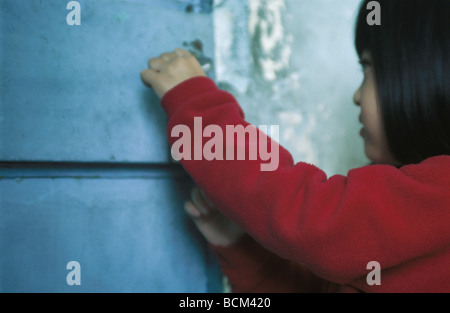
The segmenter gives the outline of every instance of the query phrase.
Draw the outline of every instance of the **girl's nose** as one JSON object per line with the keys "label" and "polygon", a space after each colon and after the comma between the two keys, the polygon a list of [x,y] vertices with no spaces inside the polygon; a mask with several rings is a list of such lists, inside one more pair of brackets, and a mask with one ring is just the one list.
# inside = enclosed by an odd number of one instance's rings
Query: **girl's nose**
{"label": "girl's nose", "polygon": [[360,106],[361,89],[361,86],[355,93],[353,97],[353,102],[358,106]]}

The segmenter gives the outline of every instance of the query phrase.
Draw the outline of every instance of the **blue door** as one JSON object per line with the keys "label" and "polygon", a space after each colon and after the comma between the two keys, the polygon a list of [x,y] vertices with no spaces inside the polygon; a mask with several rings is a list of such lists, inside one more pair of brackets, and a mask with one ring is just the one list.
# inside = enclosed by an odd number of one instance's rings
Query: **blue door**
{"label": "blue door", "polygon": [[79,0],[75,4],[59,0],[1,0],[0,5],[0,134],[0,292],[220,292],[222,287],[221,274],[214,258],[184,212],[183,207],[193,183],[180,166],[171,162],[165,131],[166,118],[155,95],[142,85],[139,74],[149,58],[196,40],[201,43],[206,56],[214,56],[211,1],[151,0]]}

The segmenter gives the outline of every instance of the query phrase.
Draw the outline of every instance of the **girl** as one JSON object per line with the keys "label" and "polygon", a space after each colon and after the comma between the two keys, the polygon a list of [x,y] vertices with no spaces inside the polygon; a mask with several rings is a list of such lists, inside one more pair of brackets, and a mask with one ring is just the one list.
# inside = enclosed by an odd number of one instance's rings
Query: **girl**
{"label": "girl", "polygon": [[[362,3],[356,26],[356,47],[364,72],[364,80],[354,96],[354,101],[361,109],[360,119],[366,154],[374,164],[349,171],[347,176],[338,175],[328,178],[318,167],[300,162],[295,165],[289,152],[279,146],[279,168],[272,172],[262,172],[259,167],[263,160],[249,161],[215,160],[211,161],[181,160],[182,164],[198,185],[185,207],[217,256],[234,292],[450,292],[450,40],[447,36],[450,32],[450,0],[380,0],[382,26],[369,26],[366,21],[368,0]],[[219,89],[204,73],[194,57],[181,48],[149,60],[149,69],[142,71],[141,77],[162,99],[162,105],[169,118],[169,140],[172,145],[176,139],[171,132],[174,126],[182,124],[193,128],[193,117],[202,117],[204,125],[246,125],[243,112],[232,95]],[[374,260],[381,266],[381,274],[376,281],[367,278]],[[258,138],[265,138],[272,146],[277,144],[260,132]]]}

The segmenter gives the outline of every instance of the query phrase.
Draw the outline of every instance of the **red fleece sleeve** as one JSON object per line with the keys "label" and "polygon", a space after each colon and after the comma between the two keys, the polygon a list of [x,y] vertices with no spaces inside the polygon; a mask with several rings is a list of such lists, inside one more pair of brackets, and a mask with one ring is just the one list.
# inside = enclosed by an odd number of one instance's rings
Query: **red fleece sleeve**
{"label": "red fleece sleeve", "polygon": [[[382,165],[367,166],[349,171],[347,176],[338,175],[328,178],[324,172],[315,166],[302,162],[295,164],[290,153],[259,131],[259,137],[279,149],[279,165],[276,171],[261,171],[262,160],[182,160],[181,164],[217,208],[241,226],[254,238],[272,252],[283,258],[303,264],[317,275],[327,280],[342,284],[352,283],[360,288],[366,288],[367,264],[372,261],[378,261],[384,269],[447,249],[450,245],[448,230],[450,215],[448,208],[450,178],[447,159],[437,157],[418,165],[405,166],[400,169]],[[169,117],[168,132],[171,146],[179,139],[171,137],[171,130],[177,125],[183,124],[194,130],[194,117],[201,117],[204,125],[219,125],[225,133],[226,125],[249,125],[244,119],[243,111],[232,95],[219,89],[212,80],[205,77],[195,77],[181,84],[168,92],[162,100],[163,107]],[[410,280],[411,273],[405,272],[403,282]],[[223,152],[230,148],[226,139],[224,143]],[[246,140],[246,148],[253,144]]]}
{"label": "red fleece sleeve", "polygon": [[244,236],[239,242],[232,246],[228,247],[223,247],[210,245],[210,247],[217,257],[220,263],[223,273],[229,280],[232,292],[239,293],[314,293],[335,292],[339,287],[316,276],[305,267],[294,262],[283,259],[271,253],[253,240],[250,236]]}

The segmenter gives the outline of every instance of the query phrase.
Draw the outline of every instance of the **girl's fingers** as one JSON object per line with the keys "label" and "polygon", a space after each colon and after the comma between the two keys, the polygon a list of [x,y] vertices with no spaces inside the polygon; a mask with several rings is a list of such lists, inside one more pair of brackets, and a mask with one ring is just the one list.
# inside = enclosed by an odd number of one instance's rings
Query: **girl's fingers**
{"label": "girl's fingers", "polygon": [[178,56],[180,57],[189,56],[190,54],[189,52],[181,48],[176,48],[178,49],[175,49],[174,53]]}
{"label": "girl's fingers", "polygon": [[208,209],[204,204],[199,193],[198,188],[194,188],[191,192],[191,200],[194,206],[199,210],[202,215],[206,215],[208,213]]}
{"label": "girl's fingers", "polygon": [[161,54],[161,58],[168,62],[172,60],[178,56],[174,53],[172,52],[169,52]]}
{"label": "girl's fingers", "polygon": [[197,186],[192,190],[191,195],[191,199],[193,203],[201,213],[202,215],[206,215],[210,214],[213,208],[207,203],[200,190]]}
{"label": "girl's fingers", "polygon": [[162,70],[165,64],[165,61],[161,58],[152,58],[148,61],[148,65],[149,69],[151,69],[155,71],[159,71]]}
{"label": "girl's fingers", "polygon": [[206,203],[210,208],[214,208],[214,206],[205,195],[202,189],[199,189],[200,192],[203,198]]}
{"label": "girl's fingers", "polygon": [[191,201],[186,201],[184,205],[185,210],[191,217],[196,218],[200,218],[202,215],[200,211],[197,208]]}
{"label": "girl's fingers", "polygon": [[150,69],[146,69],[141,71],[141,78],[145,85],[146,85],[151,88],[153,88],[152,85],[152,83],[158,79],[158,73],[155,71]]}

